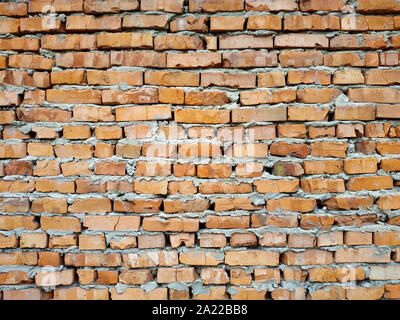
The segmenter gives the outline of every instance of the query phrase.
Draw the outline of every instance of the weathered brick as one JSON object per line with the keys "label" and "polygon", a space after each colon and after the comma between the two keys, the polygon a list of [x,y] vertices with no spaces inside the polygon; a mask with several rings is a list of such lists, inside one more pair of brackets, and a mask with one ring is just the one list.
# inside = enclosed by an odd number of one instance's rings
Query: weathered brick
{"label": "weathered brick", "polygon": [[273,266],[277,266],[279,263],[279,258],[280,254],[278,252],[268,251],[263,251],[250,250],[246,251],[225,251],[225,263],[231,266],[243,266],[254,265]]}
{"label": "weathered brick", "polygon": [[134,11],[138,9],[139,5],[138,0],[108,0],[104,1],[96,0],[89,0],[84,2],[84,13],[117,13],[123,11]]}
{"label": "weathered brick", "polygon": [[284,264],[291,265],[327,265],[333,263],[333,253],[328,251],[316,249],[313,249],[300,252],[293,252],[289,251],[282,254],[282,260]]}
{"label": "weathered brick", "polygon": [[300,10],[303,11],[341,11],[346,1],[342,0],[300,0]]}
{"label": "weathered brick", "polygon": [[292,33],[294,34],[290,34],[280,35],[276,36],[274,40],[274,46],[277,48],[329,48],[329,40],[326,36],[322,35],[310,34],[296,34]]}
{"label": "weathered brick", "polygon": [[339,248],[335,253],[335,263],[350,263],[354,262],[377,263],[386,263],[390,261],[390,251],[385,252],[381,252],[374,248],[359,248],[355,249],[351,248]]}
{"label": "weathered brick", "polygon": [[308,107],[302,107],[290,106],[288,109],[288,120],[295,121],[324,121],[328,119],[329,109],[330,108]]}
{"label": "weathered brick", "polygon": [[246,0],[245,3],[245,7],[246,11],[278,11],[276,12],[283,11],[294,11],[299,8],[298,7],[297,1],[293,0],[284,0],[277,2],[273,0]]}
{"label": "weathered brick", "polygon": [[[269,49],[273,48],[273,40],[271,36],[266,36],[244,35],[234,35],[230,36],[219,36],[219,48],[222,49]],[[225,59],[224,62],[225,64]]]}
{"label": "weathered brick", "polygon": [[[279,62],[282,67],[293,67],[298,68],[303,67],[318,66],[323,64],[323,56],[322,52],[318,51],[282,51],[279,55]],[[301,74],[302,78],[306,78],[307,72],[302,70],[303,74]]]}
{"label": "weathered brick", "polygon": [[141,14],[139,15],[126,15],[123,17],[122,28],[135,28],[142,29],[140,28],[147,29],[149,28],[154,29],[168,29],[168,15],[148,14]]}
{"label": "weathered brick", "polygon": [[171,107],[168,105],[152,105],[150,106],[142,106],[121,108],[117,108],[115,112],[116,121],[139,121],[152,120],[156,120],[171,119]]}
{"label": "weathered brick", "polygon": [[243,0],[221,0],[220,2],[216,2],[212,0],[189,0],[189,12],[207,12],[230,11],[241,11],[244,9]]}
{"label": "weathered brick", "polygon": [[28,12],[27,7],[28,7],[26,3],[20,3],[22,2],[16,3],[11,2],[0,3],[0,11],[1,15],[8,16],[26,16]]}
{"label": "weathered brick", "polygon": [[399,12],[400,10],[400,6],[396,1],[392,0],[385,0],[381,1],[378,3],[374,1],[370,0],[360,0],[358,4],[357,11],[357,12],[372,13],[390,13]]}
{"label": "weathered brick", "polygon": [[224,68],[245,68],[268,67],[273,67],[278,65],[277,54],[273,52],[259,51],[231,51],[233,52],[223,53],[222,59]]}
{"label": "weathered brick", "polygon": [[296,31],[301,30],[340,30],[341,25],[340,24],[340,18],[334,15],[321,15],[313,14],[311,15],[293,15],[285,16],[284,21],[284,30]]}
{"label": "weathered brick", "polygon": [[115,31],[121,29],[121,18],[117,16],[107,16],[97,17],[89,15],[76,15],[74,16],[68,16],[66,22],[66,30],[71,31],[86,31],[107,30],[111,30]]}
{"label": "weathered brick", "polygon": [[352,178],[347,182],[346,187],[349,190],[357,191],[364,190],[373,190],[388,189],[392,189],[393,187],[393,179],[389,176],[372,176],[368,177],[364,177]]}
{"label": "weathered brick", "polygon": [[230,114],[228,110],[209,110],[187,109],[175,109],[175,120],[179,123],[228,123],[230,119]]}
{"label": "weathered brick", "polygon": [[247,30],[281,30],[282,26],[281,17],[276,15],[252,15],[248,17],[247,24]]}
{"label": "weathered brick", "polygon": [[221,64],[221,53],[205,52],[200,53],[183,53],[179,54],[171,53],[167,54],[167,68],[180,68],[184,69],[191,68],[204,68],[219,67]]}

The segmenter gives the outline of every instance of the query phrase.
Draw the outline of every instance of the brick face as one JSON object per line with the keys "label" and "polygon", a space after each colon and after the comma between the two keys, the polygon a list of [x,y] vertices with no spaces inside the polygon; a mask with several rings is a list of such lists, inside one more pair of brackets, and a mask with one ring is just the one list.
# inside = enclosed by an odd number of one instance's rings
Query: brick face
{"label": "brick face", "polygon": [[[394,0],[17,0],[0,2],[0,179],[0,300],[39,299],[71,300],[224,299],[323,300],[400,299],[400,258],[400,179],[400,88],[400,1]],[[45,13],[50,6],[56,17]]]}

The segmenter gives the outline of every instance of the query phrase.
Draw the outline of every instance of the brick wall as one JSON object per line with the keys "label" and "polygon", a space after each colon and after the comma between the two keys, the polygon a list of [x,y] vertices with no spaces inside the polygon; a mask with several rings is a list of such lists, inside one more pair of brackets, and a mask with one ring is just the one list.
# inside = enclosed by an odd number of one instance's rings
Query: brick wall
{"label": "brick wall", "polygon": [[400,299],[400,175],[400,67],[400,2],[396,0],[35,0],[0,3],[0,124],[0,298],[5,299]]}

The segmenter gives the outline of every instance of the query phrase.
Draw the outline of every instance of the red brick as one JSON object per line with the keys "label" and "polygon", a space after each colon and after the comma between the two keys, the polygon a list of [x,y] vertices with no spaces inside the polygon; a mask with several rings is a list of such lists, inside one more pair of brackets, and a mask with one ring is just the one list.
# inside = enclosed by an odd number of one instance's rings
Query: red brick
{"label": "red brick", "polygon": [[225,264],[232,266],[243,266],[254,265],[273,266],[277,266],[279,263],[279,258],[280,254],[277,252],[267,251],[263,251],[250,250],[246,251],[225,251]]}
{"label": "red brick", "polygon": [[341,11],[344,6],[345,2],[344,0],[300,0],[300,10],[303,11]]}
{"label": "red brick", "polygon": [[300,226],[302,229],[309,230],[317,229],[320,230],[329,230],[331,229],[333,224],[334,224],[334,217],[307,214],[309,215],[302,215],[301,217]]}
{"label": "red brick", "polygon": [[329,48],[329,40],[326,36],[322,35],[310,34],[296,34],[292,33],[294,34],[277,35],[274,40],[274,46],[277,48]]}
{"label": "red brick", "polygon": [[167,54],[167,68],[179,68],[183,69],[190,68],[204,68],[219,67],[221,64],[221,53],[203,52],[200,53],[185,53],[179,54],[171,53]]}
{"label": "red brick", "polygon": [[70,270],[65,270],[57,272],[40,272],[35,275],[35,284],[38,286],[52,286],[67,285],[71,285],[74,281],[75,279],[74,274],[74,270],[72,269],[68,269]]}
{"label": "red brick", "polygon": [[390,251],[385,253],[386,252],[381,252],[375,248],[359,248],[355,249],[351,248],[339,248],[335,253],[335,263],[351,263],[355,262],[374,263],[386,263],[390,261]]}
{"label": "red brick", "polygon": [[267,73],[260,73],[257,75],[258,83],[258,87],[281,87],[285,86],[285,76],[284,72],[269,72]]}
{"label": "red brick", "polygon": [[81,287],[73,287],[69,288],[56,288],[54,291],[54,300],[109,300],[109,293],[107,289],[96,289],[98,288],[85,289]]}
{"label": "red brick", "polygon": [[39,51],[40,47],[40,44],[39,39],[31,38],[26,38],[20,37],[22,38],[1,39],[0,40],[0,46],[1,50],[9,51],[13,50],[14,51]]}
{"label": "red brick", "polygon": [[294,11],[299,8],[298,7],[297,1],[293,0],[282,0],[278,2],[277,2],[273,0],[246,0],[245,3],[245,7],[246,11],[277,11],[275,12],[284,11]]}
{"label": "red brick", "polygon": [[288,120],[295,121],[324,121],[328,120],[329,108],[309,107],[302,107],[290,106],[288,109]]}
{"label": "red brick", "polygon": [[316,15],[307,15],[309,16],[301,15],[293,15],[285,16],[284,21],[284,30],[296,31],[301,30],[340,30],[340,18],[334,15],[320,15],[314,14]]}
{"label": "red brick", "polygon": [[137,0],[108,0],[104,1],[96,0],[89,0],[84,2],[84,13],[117,13],[123,11],[133,11],[139,9],[139,4]]}
{"label": "red brick", "polygon": [[18,33],[19,31],[20,23],[20,19],[5,19],[1,21],[3,22],[2,23],[0,27],[0,33]]}
{"label": "red brick", "polygon": [[244,91],[240,93],[240,100],[243,105],[247,106],[247,105],[270,104],[285,103],[294,101],[296,98],[296,92],[291,89],[281,89],[283,90],[265,91],[250,91],[248,92]]}
{"label": "red brick", "polygon": [[379,66],[379,58],[378,54],[373,52],[371,53],[359,54],[356,52],[336,52],[334,53],[325,54],[324,59],[324,65],[335,67],[344,66],[349,66],[360,67],[364,66],[373,67]]}
{"label": "red brick", "polygon": [[16,68],[24,68],[44,70],[51,70],[53,65],[53,59],[47,58],[44,57],[39,55],[28,54],[20,55],[16,54],[14,55],[10,55],[8,61],[8,63],[9,67]]}
{"label": "red brick", "polygon": [[393,0],[385,0],[381,1],[378,3],[374,1],[370,0],[359,0],[358,6],[357,8],[357,12],[370,13],[390,13],[399,12],[400,10],[400,4]]}
{"label": "red brick", "polygon": [[179,123],[228,123],[230,119],[230,114],[228,110],[209,110],[187,109],[175,109],[175,121]]}
{"label": "red brick", "polygon": [[136,28],[141,29],[139,28],[148,29],[148,28],[155,29],[168,29],[168,15],[148,14],[141,14],[139,15],[126,15],[123,17],[122,28]]}
{"label": "red brick", "polygon": [[12,290],[4,290],[3,293],[3,299],[6,300],[41,300],[41,291],[38,289],[33,288],[33,289]]}
{"label": "red brick", "polygon": [[243,0],[222,0],[218,2],[216,2],[212,0],[189,0],[189,12],[212,12],[212,13],[220,11],[242,11],[244,8],[243,4]]}
{"label": "red brick", "polygon": [[12,3],[14,2],[9,3],[5,2],[0,4],[0,14],[6,16],[26,16],[28,12],[27,9],[27,4],[25,3]]}
{"label": "red brick", "polygon": [[252,15],[248,17],[247,24],[247,30],[281,30],[282,26],[281,17],[277,15]]}
{"label": "red brick", "polygon": [[167,119],[171,118],[171,107],[168,105],[154,105],[150,106],[144,106],[121,108],[116,108],[116,121],[136,121],[153,120],[157,119],[158,120]]}
{"label": "red brick", "polygon": [[66,68],[89,68],[102,69],[110,67],[110,56],[108,53],[86,52],[68,52],[66,53],[56,53],[55,60],[56,66]]}
{"label": "red brick", "polygon": [[20,31],[23,32],[27,33],[42,32],[49,32],[61,30],[61,19],[58,19],[54,17],[49,16],[46,16],[42,17],[37,17],[21,18],[20,21]]}
{"label": "red brick", "polygon": [[[298,68],[303,67],[318,66],[323,64],[323,54],[319,51],[282,51],[279,55],[279,62],[282,67],[293,67]],[[315,75],[317,71],[311,72],[313,71],[302,71],[301,70],[302,74],[296,74],[297,76],[296,78],[299,78],[303,81],[308,78],[307,75]],[[289,74],[292,73],[292,78],[295,74],[294,73],[298,71],[290,71]]]}
{"label": "red brick", "polygon": [[364,177],[352,178],[348,181],[346,186],[347,190],[357,191],[364,190],[373,190],[388,189],[392,189],[393,187],[393,181],[391,177],[389,176],[370,176],[368,177]]}
{"label": "red brick", "polygon": [[65,266],[72,266],[79,267],[79,266],[86,267],[84,266],[91,267],[117,267],[121,266],[122,261],[120,253],[108,253],[110,254],[102,253],[65,253]]}
{"label": "red brick", "polygon": [[345,158],[348,147],[348,143],[332,142],[316,142],[311,144],[311,154],[312,156],[323,157],[328,157]]}
{"label": "red brick", "polygon": [[244,35],[235,35],[231,36],[219,36],[219,48],[222,49],[269,49],[273,48],[273,40],[271,36],[266,36]]}
{"label": "red brick", "polygon": [[300,252],[290,252],[290,251],[282,253],[282,262],[288,265],[327,265],[333,263],[333,256],[332,252],[316,249],[313,249]]}
{"label": "red brick", "polygon": [[121,18],[117,16],[107,16],[97,17],[89,15],[77,15],[73,16],[68,16],[66,22],[66,31],[86,31],[107,30],[111,30],[115,31],[121,29]]}
{"label": "red brick", "polygon": [[234,74],[228,73],[211,73],[207,72],[201,74],[201,87],[215,86],[237,88],[254,88],[256,85],[256,75],[250,74],[242,74],[238,73]]}
{"label": "red brick", "polygon": [[280,176],[300,176],[304,174],[304,170],[301,164],[292,162],[275,162],[273,166],[273,172],[272,170],[273,175]]}
{"label": "red brick", "polygon": [[223,53],[223,68],[240,68],[273,67],[278,65],[277,54],[273,52],[257,51],[231,51],[233,52]]}
{"label": "red brick", "polygon": [[280,142],[278,143],[272,143],[270,146],[270,154],[276,156],[285,157],[290,156],[298,158],[306,158],[310,153],[310,149],[307,145],[303,144],[289,144],[285,142]]}
{"label": "red brick", "polygon": [[276,211],[278,208],[283,211],[302,212],[308,212],[313,211],[316,206],[316,202],[315,199],[288,198],[280,198],[282,199],[275,200],[269,199],[271,200],[267,200],[267,210],[270,211]]}

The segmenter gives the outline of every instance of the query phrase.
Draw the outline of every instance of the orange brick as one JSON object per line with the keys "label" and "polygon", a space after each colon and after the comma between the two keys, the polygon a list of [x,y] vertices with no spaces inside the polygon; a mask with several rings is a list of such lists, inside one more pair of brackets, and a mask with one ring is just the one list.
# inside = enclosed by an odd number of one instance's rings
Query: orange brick
{"label": "orange brick", "polygon": [[350,263],[354,262],[375,263],[386,263],[390,261],[390,251],[385,253],[386,252],[381,252],[375,248],[359,248],[355,249],[351,248],[339,248],[335,253],[335,263]]}
{"label": "orange brick", "polygon": [[223,68],[242,68],[273,67],[278,65],[277,54],[273,52],[257,51],[231,51],[233,52],[224,53],[222,58],[223,62]]}
{"label": "orange brick", "polygon": [[53,72],[51,74],[51,83],[54,84],[85,84],[86,82],[85,75],[85,71],[83,70],[65,70],[67,71],[63,71]]}
{"label": "orange brick", "polygon": [[[279,55],[279,61],[282,67],[291,67],[298,68],[303,67],[318,66],[323,64],[323,54],[319,51],[306,51],[302,52],[298,51],[282,51]],[[317,71],[311,72],[313,71],[302,71],[301,70],[302,74],[296,71],[288,72],[291,73],[293,78],[294,72],[297,72],[297,78],[300,78],[300,75],[303,79],[307,78],[307,75],[316,74]],[[290,81],[293,82],[293,80]]]}
{"label": "orange brick", "polygon": [[285,76],[284,72],[270,72],[268,73],[259,73],[257,76],[258,82],[258,86],[259,88],[266,87],[280,87],[285,86]]}
{"label": "orange brick", "polygon": [[374,67],[379,66],[379,57],[377,53],[367,53],[361,56],[357,53],[347,52],[335,52],[337,53],[332,53],[324,55],[324,65],[335,67],[344,66],[354,66],[354,67],[358,66],[360,67],[365,66]]}
{"label": "orange brick", "polygon": [[27,33],[42,32],[49,32],[61,30],[61,19],[59,19],[49,16],[44,16],[42,17],[37,17],[21,18],[20,21],[20,31],[23,32]]}
{"label": "orange brick", "polygon": [[106,267],[118,267],[122,265],[122,261],[120,253],[108,253],[110,254],[102,253],[65,253],[65,266],[73,266],[77,267],[82,266],[82,267],[86,266],[91,267],[99,266]]}
{"label": "orange brick", "polygon": [[308,212],[313,211],[316,206],[316,203],[315,199],[288,198],[282,198],[278,200],[268,200],[267,203],[267,210],[270,211],[276,211],[278,208],[284,211],[304,212]]}
{"label": "orange brick", "polygon": [[187,109],[181,109],[177,108],[174,112],[175,112],[175,120],[179,123],[229,123],[230,113],[228,110],[209,110]]}
{"label": "orange brick", "polygon": [[341,11],[344,6],[345,2],[344,0],[326,0],[328,1],[322,0],[300,0],[300,10],[303,11]]}
{"label": "orange brick", "polygon": [[205,87],[214,86],[226,87],[237,88],[254,88],[256,85],[256,74],[224,73],[217,73],[205,72],[201,74],[201,86]]}
{"label": "orange brick", "polygon": [[399,12],[400,8],[399,4],[395,1],[391,0],[386,0],[379,2],[381,3],[376,3],[375,1],[367,0],[360,0],[357,8],[357,12],[374,13],[384,13]]}
{"label": "orange brick", "polygon": [[171,107],[168,105],[152,105],[150,106],[142,106],[121,108],[117,108],[115,112],[116,121],[139,121],[152,120],[156,120],[171,119]]}
{"label": "orange brick", "polygon": [[225,251],[225,263],[231,266],[243,266],[254,265],[273,266],[277,266],[279,263],[279,252],[265,251],[247,250],[249,251]]}
{"label": "orange brick", "polygon": [[18,68],[26,68],[44,70],[51,70],[53,65],[53,59],[42,57],[44,56],[28,54],[30,55],[22,55],[17,54],[13,55],[9,55],[8,63],[9,67]]}
{"label": "orange brick", "polygon": [[57,51],[64,50],[94,50],[97,48],[96,43],[96,35],[76,34],[68,34],[63,37],[58,36],[60,35],[43,35],[41,39],[41,48],[45,49]]}
{"label": "orange brick", "polygon": [[79,250],[105,250],[106,248],[106,244],[104,235],[81,235],[83,234],[79,235]]}
{"label": "orange brick", "polygon": [[368,245],[372,244],[372,233],[365,232],[347,231],[349,232],[345,232],[344,240],[345,240],[346,245]]}
{"label": "orange brick", "polygon": [[284,264],[291,265],[315,265],[313,264],[321,265],[325,265],[333,263],[333,254],[332,252],[316,249],[313,249],[300,252],[295,252],[287,251],[282,254],[282,260]]}
{"label": "orange brick", "polygon": [[393,179],[389,176],[372,176],[370,177],[366,177],[350,178],[346,185],[347,190],[357,191],[358,190],[373,190],[388,189],[392,189],[393,187]]}
{"label": "orange brick", "polygon": [[274,40],[274,47],[279,48],[329,48],[329,40],[326,36],[322,35],[312,34],[298,34],[292,33],[294,34],[285,34],[277,35]]}
{"label": "orange brick", "polygon": [[20,28],[20,19],[4,19],[2,22],[0,29],[0,33],[18,33]]}
{"label": "orange brick", "polygon": [[212,0],[189,0],[189,12],[207,12],[230,11],[241,11],[244,9],[243,2],[242,0],[223,0],[219,2],[216,2]]}
{"label": "orange brick", "polygon": [[98,17],[87,15],[80,15],[78,16],[68,16],[66,22],[66,30],[71,31],[84,31],[107,30],[111,30],[115,31],[121,29],[121,18],[117,16],[106,16]]}
{"label": "orange brick", "polygon": [[[126,15],[123,17],[122,28],[138,28],[149,29],[147,28],[156,29],[168,29],[168,15],[148,14],[141,14],[137,15]],[[170,30],[173,32],[175,31]]]}
{"label": "orange brick", "polygon": [[26,16],[28,12],[27,9],[27,4],[25,3],[9,3],[5,2],[0,4],[0,14],[6,16]]}
{"label": "orange brick", "polygon": [[181,68],[179,69],[188,68],[205,68],[216,67],[220,66],[222,61],[220,53],[205,52],[197,53],[183,53],[177,54],[171,53],[167,54],[167,68]]}
{"label": "orange brick", "polygon": [[64,126],[63,129],[63,138],[73,140],[77,140],[86,139],[90,138],[91,134],[91,132],[90,127],[86,125],[81,125],[83,126]]}
{"label": "orange brick", "polygon": [[97,69],[108,68],[110,67],[110,55],[106,53],[88,52],[68,52],[66,53],[57,53],[55,57],[55,62],[56,66],[66,68],[93,68]]}
{"label": "orange brick", "polygon": [[246,11],[294,11],[299,8],[298,7],[297,1],[293,0],[284,0],[277,2],[273,0],[246,0],[245,3],[245,7]]}
{"label": "orange brick", "polygon": [[311,15],[306,16],[302,15],[289,15],[284,18],[284,30],[296,31],[301,30],[340,30],[340,18],[336,16],[332,15],[318,15]]}
{"label": "orange brick", "polygon": [[54,291],[54,300],[109,300],[109,293],[107,289],[96,289],[98,288],[85,289],[81,287],[73,287],[69,288],[56,288]]}

